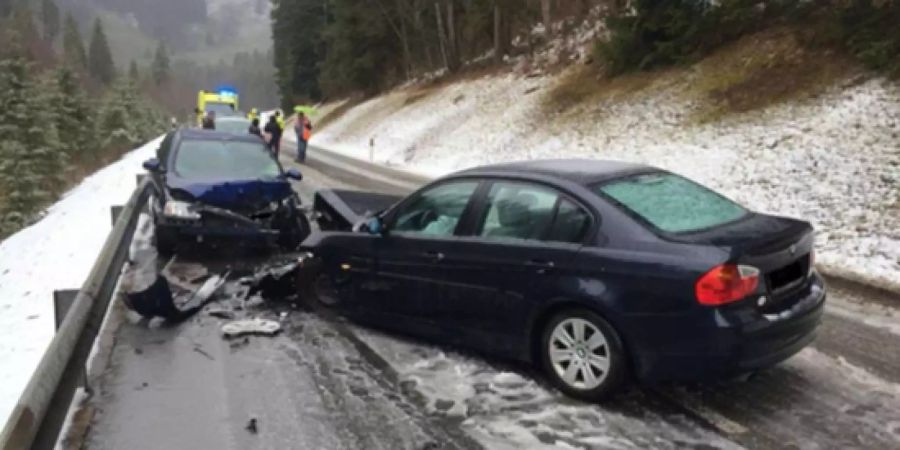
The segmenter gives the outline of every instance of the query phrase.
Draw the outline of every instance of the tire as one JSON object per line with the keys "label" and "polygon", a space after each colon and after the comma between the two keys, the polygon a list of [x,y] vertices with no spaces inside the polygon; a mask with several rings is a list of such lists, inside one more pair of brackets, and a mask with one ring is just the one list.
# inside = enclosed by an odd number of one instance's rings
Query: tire
{"label": "tire", "polygon": [[329,309],[338,307],[341,303],[340,293],[336,287],[333,278],[323,271],[316,276],[309,287],[309,292],[310,296],[317,306],[323,307]]}
{"label": "tire", "polygon": [[585,309],[571,309],[560,312],[552,317],[542,331],[539,350],[543,369],[550,381],[560,390],[570,396],[584,401],[595,402],[603,399],[617,392],[626,379],[628,363],[622,342],[618,334],[610,324],[597,314]]}

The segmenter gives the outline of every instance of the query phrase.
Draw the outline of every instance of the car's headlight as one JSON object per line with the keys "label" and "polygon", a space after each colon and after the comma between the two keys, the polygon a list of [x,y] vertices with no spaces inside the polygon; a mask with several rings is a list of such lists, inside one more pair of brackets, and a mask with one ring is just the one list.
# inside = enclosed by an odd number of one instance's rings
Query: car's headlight
{"label": "car's headlight", "polygon": [[187,202],[171,200],[167,202],[164,207],[164,216],[172,218],[193,220],[200,219],[200,214],[194,210],[193,205]]}

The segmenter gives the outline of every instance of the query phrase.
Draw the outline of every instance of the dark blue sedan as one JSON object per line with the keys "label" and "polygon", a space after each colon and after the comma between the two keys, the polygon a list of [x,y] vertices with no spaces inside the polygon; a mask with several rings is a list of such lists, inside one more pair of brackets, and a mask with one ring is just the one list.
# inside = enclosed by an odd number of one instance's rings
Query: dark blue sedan
{"label": "dark blue sedan", "polygon": [[[402,199],[371,198],[391,206],[351,229],[316,233],[303,245],[321,256],[324,270],[311,291],[322,303],[339,308],[359,320],[436,340],[539,364],[559,389],[581,399],[597,400],[614,391],[631,376],[643,381],[708,379],[749,372],[771,366],[795,354],[811,342],[824,310],[825,288],[813,265],[813,228],[806,222],[752,212],[699,184],[672,173],[642,165],[590,160],[560,160],[524,162],[483,167],[449,175]],[[316,199],[323,230],[341,228],[339,214],[364,210],[365,194],[325,191]]]}
{"label": "dark blue sedan", "polygon": [[300,207],[300,199],[289,184],[289,179],[301,180],[301,174],[294,169],[285,171],[257,136],[234,134],[204,130],[182,129],[169,133],[163,140],[155,158],[145,162],[143,167],[149,171],[154,187],[149,208],[156,228],[156,241],[159,252],[166,254],[174,252],[178,244],[186,241],[219,243],[226,240],[232,243],[271,244],[293,251],[309,233],[309,224]]}

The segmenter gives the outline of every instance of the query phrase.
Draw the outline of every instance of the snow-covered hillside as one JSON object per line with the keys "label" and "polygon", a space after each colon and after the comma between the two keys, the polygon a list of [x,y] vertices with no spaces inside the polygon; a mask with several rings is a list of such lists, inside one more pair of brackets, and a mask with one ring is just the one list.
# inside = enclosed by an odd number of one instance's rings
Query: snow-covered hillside
{"label": "snow-covered hillside", "polygon": [[54,334],[54,315],[52,292],[59,289],[79,289],[85,280],[112,227],[110,206],[125,204],[137,184],[135,175],[143,171],[141,163],[154,155],[161,139],[157,139],[129,153],[121,159],[90,176],[47,210],[45,216],[37,223],[17,233],[0,243],[0,349],[0,422],[5,422]]}
{"label": "snow-covered hillside", "polygon": [[[315,133],[312,144],[368,159],[370,140],[374,141],[375,161],[436,176],[470,166],[519,159],[574,157],[617,159],[642,162],[679,172],[719,190],[753,209],[803,218],[812,221],[818,229],[818,262],[831,271],[900,289],[900,86],[880,79],[838,86],[815,98],[783,104],[706,123],[691,116],[697,106],[683,93],[690,81],[660,80],[638,91],[585,102],[562,113],[547,112],[546,95],[567,78],[563,75],[535,77],[507,74],[463,81],[436,88],[406,87],[356,105]],[[340,105],[324,105],[326,112]]]}

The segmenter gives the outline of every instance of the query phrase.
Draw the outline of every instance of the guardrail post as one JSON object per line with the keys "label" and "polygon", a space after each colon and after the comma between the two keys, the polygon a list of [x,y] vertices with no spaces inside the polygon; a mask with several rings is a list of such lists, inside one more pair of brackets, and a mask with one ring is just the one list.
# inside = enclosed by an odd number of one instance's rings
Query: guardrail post
{"label": "guardrail post", "polygon": [[54,290],[53,295],[55,322],[55,329],[59,329],[69,310],[79,292],[77,289],[67,289],[65,290]]}

